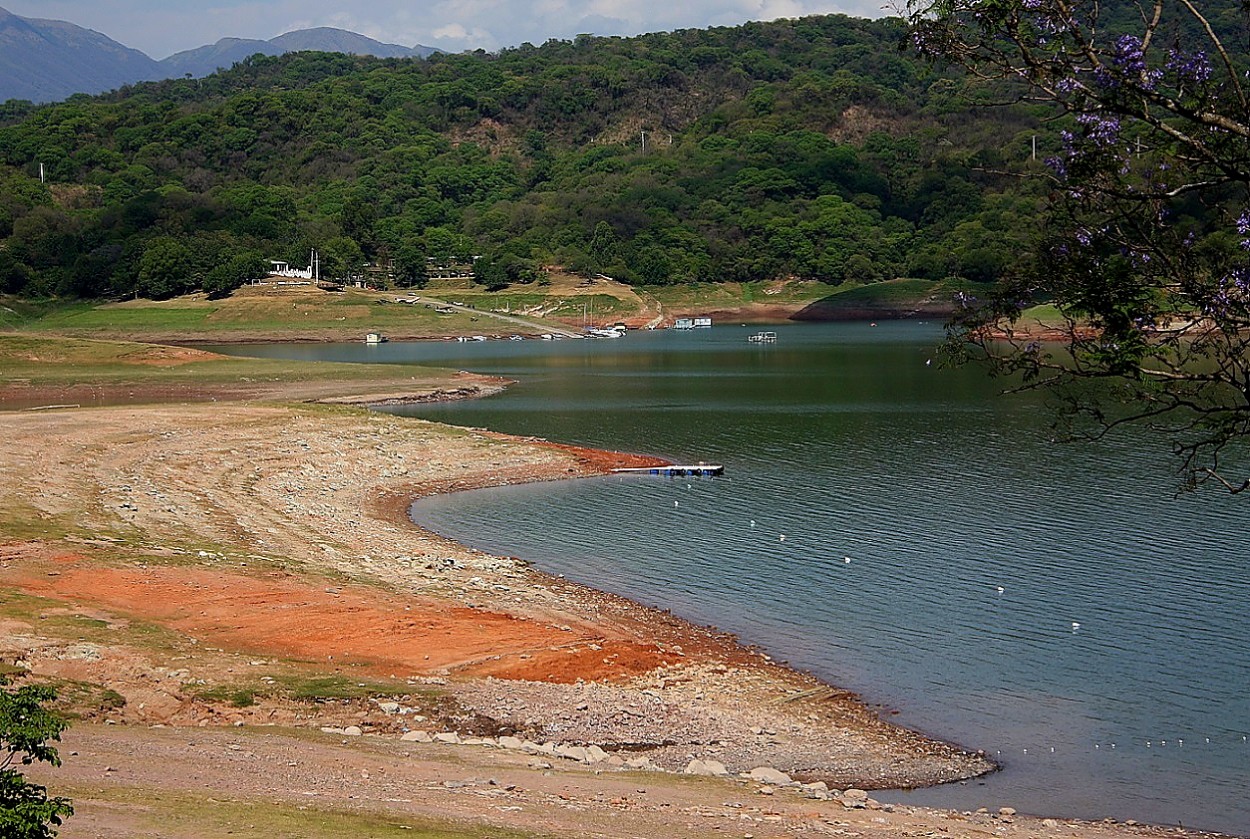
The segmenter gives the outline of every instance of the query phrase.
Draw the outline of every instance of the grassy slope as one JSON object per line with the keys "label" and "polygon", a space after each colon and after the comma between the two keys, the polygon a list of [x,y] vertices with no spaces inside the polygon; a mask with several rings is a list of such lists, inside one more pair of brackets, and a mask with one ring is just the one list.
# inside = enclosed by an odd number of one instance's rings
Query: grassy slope
{"label": "grassy slope", "polygon": [[228,357],[193,349],[126,342],[0,333],[0,410],[72,405],[132,404],[240,399],[311,402],[326,399],[367,401],[369,397],[392,398],[421,396],[437,392],[464,392],[464,388],[495,387],[499,384],[450,370],[393,364],[350,364]]}
{"label": "grassy slope", "polygon": [[374,292],[355,290],[332,294],[305,287],[247,287],[222,300],[209,300],[199,294],[163,301],[140,300],[103,304],[81,303],[37,306],[12,304],[0,310],[0,326],[32,333],[98,338],[130,339],[166,343],[325,340],[356,341],[371,331],[393,338],[436,338],[456,335],[534,333],[541,331],[489,318],[485,312],[519,314],[532,321],[579,325],[585,314],[591,323],[651,319],[650,301],[657,301],[668,315],[755,309],[769,306],[796,312],[816,302],[833,318],[841,311],[862,316],[879,310],[882,315],[948,301],[957,289],[947,284],[916,280],[897,280],[874,284],[834,286],[805,281],[684,285],[633,289],[601,281],[589,284],[576,278],[557,277],[547,285],[529,284],[494,293],[468,283],[436,285],[412,294],[472,306],[481,313],[441,313],[432,307],[395,303],[395,298],[409,296],[409,292]]}

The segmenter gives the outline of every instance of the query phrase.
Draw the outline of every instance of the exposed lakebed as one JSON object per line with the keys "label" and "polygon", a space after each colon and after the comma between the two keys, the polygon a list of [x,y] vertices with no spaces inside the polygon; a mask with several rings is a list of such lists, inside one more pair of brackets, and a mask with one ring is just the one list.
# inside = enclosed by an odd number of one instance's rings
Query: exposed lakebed
{"label": "exposed lakebed", "polygon": [[1045,407],[1035,396],[1005,396],[977,370],[944,370],[932,354],[942,332],[936,325],[907,322],[781,327],[776,345],[750,345],[743,327],[631,335],[621,340],[246,346],[229,350],[247,355],[444,365],[514,378],[519,384],[490,399],[403,408],[397,412],[573,443],[724,463],[728,475],[717,479],[610,478],[493,489],[422,500],[413,511],[422,524],[478,548],[524,557],[547,570],[721,627],[886,708],[897,721],[996,755],[1004,771],[968,785],[896,794],[897,801],[965,808],[1006,805],[1036,813],[1143,820],[1244,833],[1250,829],[1249,659],[1244,651],[1250,641],[1250,546],[1243,533],[1246,500],[1210,492],[1176,499],[1166,446],[1129,433],[1094,445],[1054,443]]}

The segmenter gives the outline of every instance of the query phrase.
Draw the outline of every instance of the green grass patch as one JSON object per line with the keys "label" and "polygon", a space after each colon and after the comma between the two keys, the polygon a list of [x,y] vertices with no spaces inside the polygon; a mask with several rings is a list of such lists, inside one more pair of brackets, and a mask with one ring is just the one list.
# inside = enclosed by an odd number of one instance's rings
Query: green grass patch
{"label": "green grass patch", "polygon": [[[37,310],[12,314],[10,327],[33,333],[52,333],[69,336],[183,342],[202,342],[269,339],[362,340],[366,332],[392,333],[405,336],[437,337],[481,331],[503,331],[517,327],[485,317],[463,313],[441,314],[428,306],[395,303],[396,298],[409,296],[407,291],[380,293],[353,290],[335,294],[306,288],[282,290],[246,287],[227,298],[211,301],[197,294],[168,301],[133,300],[120,303],[50,303]],[[484,310],[497,308],[494,302],[479,305]]]}
{"label": "green grass patch", "polygon": [[49,514],[15,499],[9,498],[0,507],[0,532],[6,540],[17,541],[59,539],[78,529],[78,523],[71,514]]}
{"label": "green grass patch", "polygon": [[54,706],[58,713],[69,719],[77,719],[104,714],[124,708],[127,700],[118,692],[99,683],[61,678],[38,678],[35,682],[52,688],[56,694]]}
{"label": "green grass patch", "polygon": [[258,686],[245,687],[233,684],[220,685],[200,690],[194,692],[195,697],[204,701],[215,703],[226,703],[238,708],[245,708],[255,705],[258,697],[269,695],[265,688]]}
{"label": "green grass patch", "polygon": [[1025,324],[1039,324],[1056,327],[1063,327],[1067,322],[1058,307],[1052,304],[1041,304],[1021,311],[1019,322]]}
{"label": "green grass patch", "polygon": [[12,589],[0,588],[0,617],[22,621],[31,625],[32,631],[45,638],[71,644],[93,644],[101,647],[117,645],[129,646],[159,656],[161,660],[170,661],[194,648],[183,635],[155,624],[128,619],[114,623],[74,611],[75,607],[58,600],[25,594]]}
{"label": "green grass patch", "polygon": [[0,661],[0,680],[15,676],[23,676],[29,672],[26,668],[13,664],[4,661]]}
{"label": "green grass patch", "polygon": [[60,330],[87,331],[109,330],[130,331],[158,330],[162,331],[202,329],[206,319],[211,310],[207,308],[192,308],[129,306],[125,304],[110,304],[87,308],[72,307],[68,309],[53,311],[34,322],[41,330],[54,331]]}
{"label": "green grass patch", "polygon": [[398,697],[411,696],[416,692],[411,684],[376,681],[364,681],[343,676],[304,676],[293,675],[275,677],[275,681],[286,696],[296,701],[316,702],[384,697]]}
{"label": "green grass patch", "polygon": [[276,673],[270,672],[271,682],[263,682],[252,679],[201,687],[193,691],[195,697],[208,702],[225,703],[238,707],[249,707],[266,698],[281,699],[309,703],[318,703],[374,699],[401,699],[410,704],[436,701],[442,695],[429,688],[420,689],[406,683],[359,679],[341,675],[313,675],[298,672]]}
{"label": "green grass patch", "polygon": [[[496,839],[531,839],[540,835],[475,824],[450,821],[407,814],[351,811],[265,799],[225,797],[219,792],[194,793],[137,787],[106,787],[57,784],[53,778],[54,793],[73,797],[82,815],[97,807],[118,814],[126,824],[133,821],[147,826],[152,835],[195,836],[204,839],[292,839],[310,837],[321,839]],[[66,824],[73,826],[72,817]]]}
{"label": "green grass patch", "polygon": [[225,386],[272,382],[291,383],[341,382],[364,386],[391,381],[398,387],[415,380],[438,382],[453,375],[447,370],[409,365],[335,363],[206,355],[200,358],[166,361],[177,349],[133,342],[49,337],[10,333],[0,335],[0,366],[10,381],[19,381],[34,385],[100,385]]}

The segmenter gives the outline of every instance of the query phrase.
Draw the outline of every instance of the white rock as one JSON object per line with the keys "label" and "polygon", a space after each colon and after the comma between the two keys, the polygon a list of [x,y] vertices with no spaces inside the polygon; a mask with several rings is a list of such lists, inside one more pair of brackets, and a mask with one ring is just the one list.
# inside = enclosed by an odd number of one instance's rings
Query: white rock
{"label": "white rock", "polygon": [[424,731],[416,730],[405,733],[400,739],[407,742],[418,742],[427,743],[432,742],[432,738],[430,734]]}
{"label": "white rock", "polygon": [[691,761],[684,770],[685,774],[704,776],[715,776],[722,777],[730,774],[728,770],[723,763],[713,760],[704,760],[696,759]]}
{"label": "white rock", "polygon": [[454,732],[442,732],[434,735],[434,741],[447,744],[459,744],[461,741],[459,735]]}
{"label": "white rock", "polygon": [[349,726],[343,729],[343,736],[358,737],[363,735],[362,729],[357,726]]}
{"label": "white rock", "polygon": [[568,745],[562,745],[555,748],[555,752],[556,756],[582,762],[588,762],[588,756],[587,751],[584,747]]}
{"label": "white rock", "polygon": [[602,762],[608,759],[609,754],[600,747],[596,745],[592,745],[586,748],[587,760],[590,763],[597,763]]}
{"label": "white rock", "polygon": [[519,738],[512,736],[503,736],[498,739],[498,745],[504,749],[518,750],[523,749],[526,745],[524,741]]}
{"label": "white rock", "polygon": [[792,779],[786,774],[776,769],[769,767],[758,767],[749,771],[749,777],[754,780],[767,784],[784,786],[793,783]]}

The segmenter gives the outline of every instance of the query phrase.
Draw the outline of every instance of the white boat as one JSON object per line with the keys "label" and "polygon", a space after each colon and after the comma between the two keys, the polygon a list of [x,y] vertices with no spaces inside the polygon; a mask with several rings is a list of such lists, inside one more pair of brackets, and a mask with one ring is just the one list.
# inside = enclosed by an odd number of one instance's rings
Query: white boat
{"label": "white boat", "polygon": [[752,343],[775,343],[777,339],[776,332],[760,332],[748,337],[748,341]]}
{"label": "white boat", "polygon": [[388,341],[385,337],[378,333],[368,333],[365,337],[364,342],[367,344],[379,344]]}
{"label": "white boat", "polygon": [[626,330],[622,327],[617,327],[594,327],[586,329],[587,334],[593,337],[606,338],[619,338],[624,336]]}

